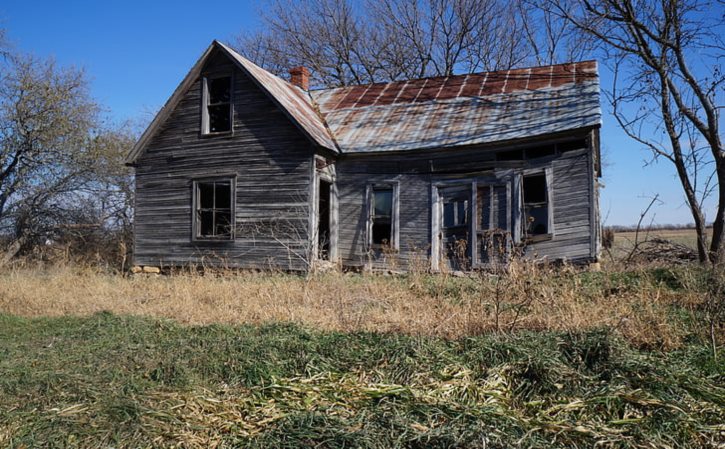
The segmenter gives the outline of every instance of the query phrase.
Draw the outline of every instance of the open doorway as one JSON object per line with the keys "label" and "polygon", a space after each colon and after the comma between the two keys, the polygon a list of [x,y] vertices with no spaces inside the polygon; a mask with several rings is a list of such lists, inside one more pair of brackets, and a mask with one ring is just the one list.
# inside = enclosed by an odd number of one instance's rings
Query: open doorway
{"label": "open doorway", "polygon": [[318,240],[318,259],[325,260],[330,260],[330,216],[331,194],[331,183],[327,181],[320,179],[319,183],[318,216],[318,228],[317,232]]}

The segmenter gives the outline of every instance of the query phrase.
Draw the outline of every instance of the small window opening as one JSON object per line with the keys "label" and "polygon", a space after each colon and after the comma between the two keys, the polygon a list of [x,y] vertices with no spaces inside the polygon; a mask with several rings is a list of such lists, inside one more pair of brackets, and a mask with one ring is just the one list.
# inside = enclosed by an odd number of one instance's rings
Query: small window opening
{"label": "small window opening", "polygon": [[468,207],[468,200],[458,200],[444,203],[443,208],[443,228],[452,228],[464,226],[467,224]]}
{"label": "small window opening", "polygon": [[547,190],[546,176],[542,173],[523,177],[523,190],[524,210],[526,222],[525,229],[527,235],[541,235],[548,234],[550,230],[548,229],[549,219],[549,208]]}
{"label": "small window opening", "polygon": [[206,131],[209,133],[215,133],[231,131],[231,77],[207,78],[207,91],[206,95],[207,101],[206,109],[207,121]]}
{"label": "small window opening", "polygon": [[580,139],[572,141],[560,143],[557,146],[559,152],[565,152],[582,149],[587,149],[587,141],[584,139]]}
{"label": "small window opening", "polygon": [[556,154],[556,148],[554,144],[537,147],[526,149],[526,158],[529,159],[552,156]]}
{"label": "small window opening", "polygon": [[377,245],[391,245],[392,241],[392,224],[393,192],[393,188],[373,188],[372,221],[372,244]]}
{"label": "small window opening", "polygon": [[233,196],[231,180],[220,180],[218,181],[212,181],[196,182],[196,237],[201,238],[232,239],[233,234],[233,211],[232,202]]}
{"label": "small window opening", "polygon": [[496,161],[519,161],[524,159],[524,154],[523,150],[510,150],[508,151],[503,151],[496,153]]}

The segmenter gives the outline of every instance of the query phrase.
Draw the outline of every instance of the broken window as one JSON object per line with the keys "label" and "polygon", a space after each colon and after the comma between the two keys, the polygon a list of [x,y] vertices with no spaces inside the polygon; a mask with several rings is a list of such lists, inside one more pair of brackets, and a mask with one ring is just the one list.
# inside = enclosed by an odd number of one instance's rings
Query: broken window
{"label": "broken window", "polygon": [[229,75],[223,77],[205,78],[205,91],[204,95],[206,103],[204,109],[204,119],[203,121],[204,133],[214,133],[227,132],[231,131],[232,117],[231,97],[232,85],[232,79]]}
{"label": "broken window", "polygon": [[547,178],[545,173],[523,176],[523,197],[524,215],[525,223],[524,227],[526,234],[530,236],[541,235],[545,235],[550,233],[549,224],[549,204]]}
{"label": "broken window", "polygon": [[372,239],[371,243],[375,245],[391,245],[392,241],[392,234],[393,196],[393,191],[392,187],[373,187],[371,224],[372,232]]}
{"label": "broken window", "polygon": [[195,181],[195,233],[196,238],[223,239],[232,239],[234,227],[234,212],[233,201],[234,195],[232,179],[218,179],[220,180]]}
{"label": "broken window", "polygon": [[456,200],[443,203],[443,228],[451,228],[464,226],[467,224],[468,206],[468,200]]}

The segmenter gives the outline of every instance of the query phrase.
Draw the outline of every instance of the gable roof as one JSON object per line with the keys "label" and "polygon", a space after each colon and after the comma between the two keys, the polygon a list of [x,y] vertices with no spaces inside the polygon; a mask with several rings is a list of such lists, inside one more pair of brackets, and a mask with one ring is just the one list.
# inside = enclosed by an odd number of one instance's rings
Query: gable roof
{"label": "gable roof", "polygon": [[127,157],[126,163],[133,163],[170,115],[185,93],[201,74],[201,70],[214,49],[219,49],[250,77],[305,135],[314,144],[335,152],[354,153],[417,150],[491,143],[545,135],[570,130],[601,126],[597,61],[587,61],[538,67],[352,86],[306,92],[256,65],[225,45],[215,40],[202,55],[137,142]]}
{"label": "gable roof", "polygon": [[597,64],[594,60],[540,67],[393,82],[319,90],[311,93],[343,153],[356,153],[426,149],[496,142],[548,134],[580,128],[600,126],[601,120]]}
{"label": "gable roof", "polygon": [[201,70],[214,49],[219,49],[225,54],[265,92],[270,98],[313,143],[336,152],[338,148],[325,125],[324,121],[314,107],[308,95],[301,89],[270,73],[254,64],[227,46],[215,40],[205,51],[170,97],[129,153],[126,159],[126,164],[131,164],[137,160],[147,145],[156,134],[178,104],[186,92],[201,74]]}

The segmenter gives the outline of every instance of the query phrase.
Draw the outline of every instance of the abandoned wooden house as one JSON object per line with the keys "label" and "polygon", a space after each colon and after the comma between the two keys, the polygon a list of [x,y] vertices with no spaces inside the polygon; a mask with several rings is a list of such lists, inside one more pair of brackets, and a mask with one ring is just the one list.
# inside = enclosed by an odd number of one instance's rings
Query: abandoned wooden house
{"label": "abandoned wooden house", "polygon": [[600,110],[597,65],[594,61],[446,77],[437,77],[309,91],[309,72],[303,68],[291,69],[291,83],[267,72],[216,40],[203,54],[130,152],[126,162],[136,168],[135,263],[146,267],[217,263],[238,267],[307,270],[319,260],[335,261],[343,266],[404,270],[423,264],[432,271],[477,269],[504,262],[514,249],[522,249],[525,256],[579,262],[596,261],[600,250],[598,179],[601,175],[599,144]]}

